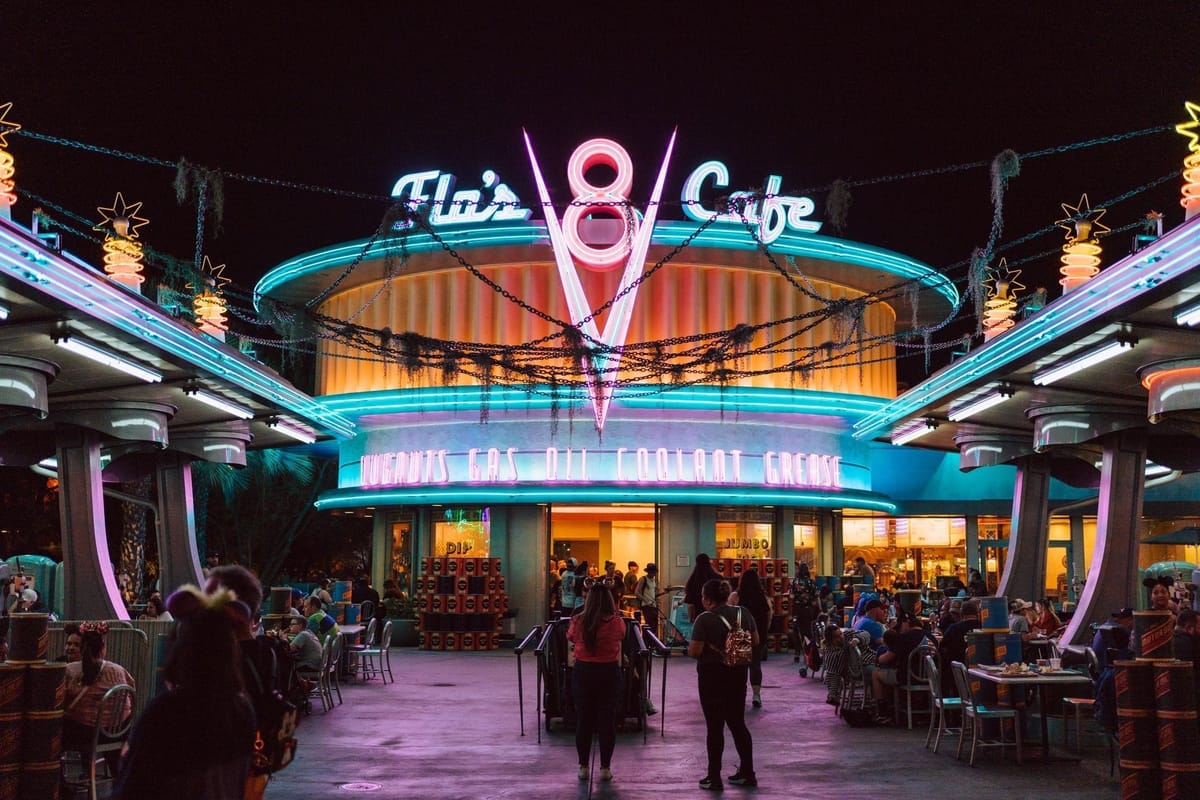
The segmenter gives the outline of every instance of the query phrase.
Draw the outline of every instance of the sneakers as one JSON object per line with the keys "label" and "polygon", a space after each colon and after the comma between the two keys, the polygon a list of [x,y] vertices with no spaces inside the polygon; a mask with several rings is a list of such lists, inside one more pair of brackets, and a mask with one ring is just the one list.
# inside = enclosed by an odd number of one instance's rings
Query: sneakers
{"label": "sneakers", "polygon": [[584,781],[588,781],[590,777],[588,765],[580,765],[578,769],[578,776],[579,780]]}
{"label": "sneakers", "polygon": [[715,777],[711,776],[706,776],[699,781],[699,787],[704,790],[719,791],[723,790],[723,785],[719,776]]}
{"label": "sneakers", "polygon": [[602,767],[600,773],[600,781],[607,782],[612,780],[613,776],[611,769],[608,767]]}
{"label": "sneakers", "polygon": [[735,774],[729,777],[729,782],[734,785],[749,787],[754,787],[758,786],[756,777],[753,772],[747,773],[743,773],[740,768]]}
{"label": "sneakers", "polygon": [[761,697],[759,693],[755,692],[752,699],[752,706],[755,708],[762,708],[762,702]]}
{"label": "sneakers", "polygon": [[799,675],[802,677],[807,677],[807,668],[802,666],[799,670]]}

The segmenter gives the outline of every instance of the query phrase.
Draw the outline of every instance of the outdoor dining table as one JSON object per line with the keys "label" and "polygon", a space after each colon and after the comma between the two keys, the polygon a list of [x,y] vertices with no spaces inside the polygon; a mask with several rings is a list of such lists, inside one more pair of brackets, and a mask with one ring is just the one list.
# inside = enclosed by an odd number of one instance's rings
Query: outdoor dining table
{"label": "outdoor dining table", "polygon": [[[1092,681],[1089,675],[1074,670],[1064,669],[1016,673],[1005,673],[1002,666],[975,666],[968,669],[968,675],[1000,685],[1008,685],[1017,690],[1032,686],[1038,689],[1039,705],[1041,720],[1041,755],[1044,760],[1050,760],[1046,697],[1046,687],[1072,687],[1084,684],[1091,685]],[[1024,692],[1014,692],[1014,703],[1019,707],[1024,707]]]}
{"label": "outdoor dining table", "polygon": [[350,662],[349,647],[353,644],[357,644],[360,636],[365,629],[364,626],[356,624],[341,624],[339,628],[342,641],[342,650],[339,667],[339,674],[344,677],[350,677]]}

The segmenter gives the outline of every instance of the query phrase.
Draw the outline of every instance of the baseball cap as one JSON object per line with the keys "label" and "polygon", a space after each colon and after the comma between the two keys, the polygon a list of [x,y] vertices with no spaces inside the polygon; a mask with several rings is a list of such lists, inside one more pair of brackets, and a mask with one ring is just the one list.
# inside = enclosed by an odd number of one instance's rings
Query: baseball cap
{"label": "baseball cap", "polygon": [[645,569],[648,574],[656,574],[658,570],[657,566],[654,562],[650,562],[646,565]]}
{"label": "baseball cap", "polygon": [[863,609],[864,613],[869,612],[875,609],[883,609],[883,603],[877,599],[873,599],[868,601],[865,605]]}
{"label": "baseball cap", "polygon": [[578,561],[573,557],[567,559],[567,567],[573,569],[578,566]]}
{"label": "baseball cap", "polygon": [[1113,611],[1111,615],[1114,619],[1129,618],[1133,617],[1133,609],[1130,607],[1123,607],[1123,608]]}
{"label": "baseball cap", "polygon": [[37,598],[37,593],[32,589],[27,588],[22,591],[20,596],[22,601],[29,602],[36,602]]}

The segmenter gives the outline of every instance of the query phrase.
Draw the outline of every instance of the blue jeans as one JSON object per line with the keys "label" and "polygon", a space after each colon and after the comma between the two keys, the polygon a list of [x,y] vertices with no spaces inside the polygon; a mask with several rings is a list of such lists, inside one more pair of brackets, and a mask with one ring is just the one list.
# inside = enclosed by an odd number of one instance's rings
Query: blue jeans
{"label": "blue jeans", "polygon": [[575,740],[580,765],[587,765],[590,760],[590,751],[593,732],[599,737],[601,767],[610,767],[616,739],[615,728],[616,715],[621,697],[622,674],[619,663],[613,662],[604,663],[576,661],[572,671],[572,690],[577,719]]}

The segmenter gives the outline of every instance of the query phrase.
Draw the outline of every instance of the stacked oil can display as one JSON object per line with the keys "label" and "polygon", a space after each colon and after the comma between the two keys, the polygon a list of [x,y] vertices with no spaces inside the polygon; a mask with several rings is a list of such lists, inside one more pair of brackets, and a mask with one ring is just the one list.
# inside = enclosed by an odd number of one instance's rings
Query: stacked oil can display
{"label": "stacked oil can display", "polygon": [[772,622],[766,636],[768,650],[775,652],[783,652],[789,649],[789,640],[787,632],[790,626],[791,608],[790,579],[788,574],[789,562],[784,559],[734,559],[718,558],[712,560],[713,567],[723,577],[728,578],[735,588],[743,572],[752,568],[757,569],[762,586],[772,612]]}
{"label": "stacked oil can display", "polygon": [[499,648],[500,617],[508,610],[508,598],[505,592],[505,579],[500,573],[501,559],[495,558],[422,557],[421,575],[416,578],[416,606],[418,611],[421,648],[429,650],[489,650]]}

